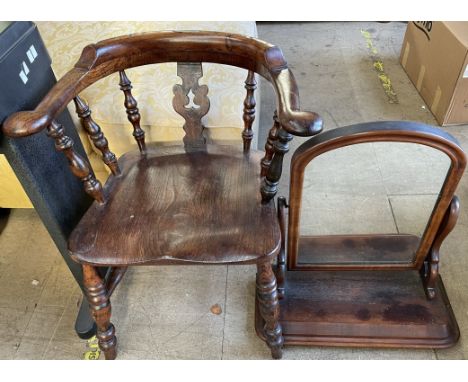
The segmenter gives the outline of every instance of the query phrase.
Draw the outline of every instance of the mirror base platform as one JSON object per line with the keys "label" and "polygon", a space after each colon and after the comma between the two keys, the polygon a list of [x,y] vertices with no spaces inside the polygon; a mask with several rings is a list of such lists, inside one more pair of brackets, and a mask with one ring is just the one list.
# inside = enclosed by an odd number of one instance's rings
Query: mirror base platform
{"label": "mirror base platform", "polygon": [[[459,329],[441,278],[437,279],[435,299],[430,300],[426,297],[419,272],[413,269],[408,270],[377,270],[371,271],[360,270],[324,271],[286,271],[284,277],[284,295],[280,302],[280,322],[282,327],[285,345],[340,346],[359,347],[420,348],[445,348],[453,345],[459,340]],[[264,340],[262,319],[258,311],[258,302],[256,302],[255,326],[258,335]]]}

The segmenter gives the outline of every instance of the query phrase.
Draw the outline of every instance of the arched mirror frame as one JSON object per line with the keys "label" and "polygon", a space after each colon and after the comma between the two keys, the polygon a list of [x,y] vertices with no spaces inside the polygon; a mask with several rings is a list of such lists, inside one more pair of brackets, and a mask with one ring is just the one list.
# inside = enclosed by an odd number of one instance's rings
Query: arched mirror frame
{"label": "arched mirror frame", "polygon": [[[287,270],[343,270],[344,268],[352,270],[365,269],[420,269],[434,241],[447,211],[450,206],[457,186],[463,174],[466,164],[466,157],[460,145],[454,137],[440,129],[420,123],[401,121],[376,122],[352,125],[327,131],[310,139],[299,147],[295,152],[291,161],[290,197],[287,252]],[[444,182],[422,237],[416,254],[412,262],[404,263],[333,264],[305,264],[299,262],[300,217],[303,192],[304,173],[307,166],[313,159],[327,152],[350,145],[372,142],[403,142],[420,144],[434,148],[446,154],[449,158],[451,163]]]}

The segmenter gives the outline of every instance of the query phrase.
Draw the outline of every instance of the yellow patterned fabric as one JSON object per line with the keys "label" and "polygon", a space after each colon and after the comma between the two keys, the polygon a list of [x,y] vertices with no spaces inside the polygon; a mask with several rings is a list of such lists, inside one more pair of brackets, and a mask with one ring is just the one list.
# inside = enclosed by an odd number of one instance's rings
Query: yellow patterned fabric
{"label": "yellow patterned fabric", "polygon": [[[57,78],[61,78],[77,61],[84,46],[105,39],[127,34],[165,30],[207,30],[231,32],[257,37],[255,22],[198,22],[37,22],[38,27],[52,60],[52,66]],[[182,127],[185,121],[172,109],[173,85],[182,82],[176,74],[176,63],[167,63],[130,69],[126,72],[133,85],[132,93],[137,100],[141,115],[141,124],[146,134],[146,142],[164,142],[181,140],[184,134]],[[209,86],[210,110],[203,120],[209,137],[214,140],[241,141],[241,133],[243,126],[242,111],[245,95],[244,82],[248,71],[224,65],[203,64],[204,75],[199,83]],[[81,96],[89,103],[94,119],[101,127],[109,141],[110,149],[118,156],[136,147],[132,133],[133,129],[127,118],[123,102],[123,95],[119,88],[119,75],[113,74],[94,84],[82,92]],[[29,207],[30,203],[23,191],[16,193],[11,191],[18,189],[19,184],[10,169],[4,173],[3,168],[9,167],[5,160],[0,156],[2,168],[0,175],[0,184],[9,182],[8,186],[0,187],[0,207]],[[104,182],[109,173],[85,134],[80,130],[82,140],[96,174]],[[253,144],[255,148],[258,128],[258,117],[254,122],[253,130],[255,134]],[[72,104],[68,106],[76,125],[80,126]],[[255,97],[259,99],[258,89]]]}

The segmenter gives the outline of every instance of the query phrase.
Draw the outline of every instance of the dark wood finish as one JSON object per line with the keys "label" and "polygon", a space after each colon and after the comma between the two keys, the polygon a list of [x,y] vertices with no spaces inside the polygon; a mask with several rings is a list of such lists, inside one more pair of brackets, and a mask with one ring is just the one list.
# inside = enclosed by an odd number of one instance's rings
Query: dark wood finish
{"label": "dark wood finish", "polygon": [[[286,271],[286,294],[280,302],[280,322],[282,326],[285,345],[339,346],[407,348],[445,348],[454,345],[459,337],[459,329],[440,277],[437,279],[435,299],[431,300],[426,298],[417,270],[395,271]],[[266,339],[263,328],[264,322],[259,313],[259,301],[257,301],[256,318],[256,331],[261,338]]]}
{"label": "dark wood finish", "polygon": [[139,112],[138,105],[136,100],[133,96],[131,91],[132,87],[131,83],[126,74],[124,70],[119,71],[120,80],[119,85],[124,94],[124,105],[126,109],[127,116],[132,125],[134,130],[133,135],[138,145],[139,149],[141,153],[145,153],[146,148],[145,141],[145,132],[141,129],[140,124],[141,117]]}
{"label": "dark wood finish", "polygon": [[393,264],[393,269],[406,269],[412,264],[420,243],[420,238],[414,235],[404,234],[358,234],[353,235],[300,236],[298,248],[299,257],[294,269],[299,270],[342,270],[345,265],[347,269],[357,270],[362,269],[376,269]]}
{"label": "dark wood finish", "polygon": [[276,110],[273,117],[274,122],[272,128],[270,129],[268,137],[265,146],[265,154],[261,162],[261,175],[262,177],[266,176],[272,160],[274,152],[274,142],[277,140],[278,136],[279,123]]}
{"label": "dark wood finish", "polygon": [[[199,85],[198,81],[203,75],[202,67],[201,63],[177,63],[177,74],[182,80],[182,85],[174,85],[173,90],[174,95],[173,102],[174,110],[185,119],[185,123],[183,127],[185,133],[183,140],[186,147],[204,147],[206,140],[203,134],[204,127],[201,121],[202,117],[208,113],[210,106],[210,102],[207,96],[209,88],[205,85]],[[191,101],[189,95],[193,96],[193,106],[188,107]]]}
{"label": "dark wood finish", "polygon": [[254,96],[254,92],[257,87],[257,83],[255,79],[255,73],[252,71],[248,71],[248,75],[245,82],[246,97],[244,101],[243,118],[244,124],[244,129],[242,133],[244,152],[248,152],[250,149],[253,136],[252,125],[255,119],[255,111],[256,101]]}
{"label": "dark wood finish", "polygon": [[278,117],[284,129],[292,134],[302,136],[311,136],[320,132],[322,128],[322,119],[315,113],[300,110],[297,84],[279,48],[263,41],[232,33],[200,31],[181,32],[170,31],[138,34],[109,39],[87,46],[73,69],[64,75],[39,104],[34,111],[26,111],[14,114],[5,121],[3,128],[6,135],[13,137],[28,136],[46,128],[61,110],[77,95],[95,82],[113,73],[137,66],[167,62],[208,62],[231,65],[256,72],[272,83],[276,93]]}
{"label": "dark wood finish", "polygon": [[[417,123],[403,122],[379,122],[351,126],[328,131],[312,138],[297,149],[292,158],[287,246],[287,272],[279,259],[276,274],[281,281],[282,295],[280,302],[280,322],[286,344],[297,345],[363,346],[394,347],[449,347],[458,340],[459,331],[438,271],[439,250],[442,242],[455,225],[458,209],[458,200],[453,194],[466,166],[466,158],[459,144],[453,137],[439,129]],[[385,234],[301,236],[299,224],[304,172],[307,165],[315,158],[328,151],[353,144],[376,141],[409,142],[425,145],[441,151],[449,157],[452,163],[422,239],[413,235]],[[259,336],[268,341],[261,315],[261,303],[257,297],[256,329]],[[277,152],[275,152],[269,174],[272,169]],[[280,128],[278,142],[282,138]],[[421,259],[426,263],[423,270]]]}
{"label": "dark wood finish", "polygon": [[274,154],[265,176],[263,180],[261,188],[262,201],[267,202],[274,198],[277,192],[280,179],[282,174],[283,160],[284,156],[289,150],[289,142],[294,137],[280,126],[277,135],[277,139],[275,140],[273,145],[274,149]]}
{"label": "dark wood finish", "polygon": [[281,237],[273,200],[263,205],[258,190],[260,183],[259,175],[261,152],[252,151],[247,157],[240,148],[227,146],[207,145],[204,151],[186,151],[183,146],[148,148],[146,156],[142,156],[136,151],[130,152],[118,159],[122,173],[119,177],[111,176],[103,189],[108,199],[105,209],[93,204],[70,237],[69,246],[73,258],[80,262],[98,265],[120,266],[149,264],[232,263],[253,263],[262,258],[274,259],[279,250]]}
{"label": "dark wood finish", "polygon": [[281,246],[277,258],[276,274],[279,299],[283,298],[285,286],[284,285],[284,280],[286,268],[286,235],[287,231],[286,224],[286,213],[287,203],[285,197],[278,197],[277,201],[278,219],[280,228],[281,236]]}
{"label": "dark wood finish", "polygon": [[426,294],[429,299],[433,299],[435,297],[436,285],[439,275],[439,269],[440,247],[445,239],[455,226],[459,215],[460,206],[458,197],[454,196],[444,217],[431,248],[421,268],[421,273]]}
{"label": "dark wood finish", "polygon": [[[282,344],[281,327],[278,322],[278,293],[271,262],[280,249],[281,235],[273,198],[276,193],[283,159],[291,135],[312,136],[322,131],[322,120],[317,114],[300,110],[297,85],[279,48],[256,39],[230,33],[198,32],[157,32],[118,37],[87,46],[75,66],[54,86],[33,111],[24,111],[10,116],[3,125],[4,134],[11,137],[25,137],[39,132],[51,125],[49,133],[69,159],[73,172],[83,180],[87,189],[101,204],[93,203],[72,233],[68,244],[72,257],[83,265],[90,304],[98,327],[99,344],[109,360],[116,357],[114,328],[110,322],[110,296],[122,278],[128,265],[157,264],[221,264],[258,263],[257,289],[269,345],[275,358],[280,358]],[[254,93],[256,72],[270,81],[276,94],[278,139],[274,144],[274,155],[268,154],[267,188],[261,198],[260,152],[204,144],[202,119],[209,109],[208,88],[197,83],[202,74],[201,62],[233,65],[249,71],[246,83],[247,94],[244,106],[244,149],[249,148],[255,106]],[[74,99],[85,127],[111,166],[115,163],[100,130],[91,118],[89,109],[79,98],[80,93],[95,82],[117,71],[120,77],[120,85],[125,97],[124,104],[140,150],[125,154],[118,162],[121,172],[119,176],[116,166],[103,189],[89,168],[72,152],[70,143],[52,123],[55,117]],[[174,109],[185,118],[185,147],[157,148],[146,147],[137,103],[131,92],[132,86],[124,70],[134,67],[165,62],[178,62],[178,73],[183,83],[174,87]],[[112,266],[111,271],[104,280],[99,277],[95,266]],[[193,106],[189,101],[193,92]]]}
{"label": "dark wood finish", "polygon": [[277,291],[277,286],[275,277],[270,260],[257,263],[256,290],[256,297],[258,304],[260,314],[264,322],[263,331],[267,344],[271,348],[272,357],[279,360],[282,356],[282,347],[284,342],[281,325],[278,320],[280,312],[279,311],[279,301]]}
{"label": "dark wood finish", "polygon": [[113,268],[109,268],[108,274],[106,276],[105,282],[106,294],[109,299],[112,295],[115,289],[123,278],[128,268],[126,267],[111,267]]}
{"label": "dark wood finish", "polygon": [[[420,269],[434,241],[437,232],[466,166],[466,157],[458,142],[449,134],[439,129],[421,123],[398,121],[359,124],[330,130],[310,139],[299,147],[294,153],[291,164],[290,205],[289,211],[288,244],[288,269],[292,270],[296,268],[299,262],[298,255],[298,249],[300,237],[299,228],[304,172],[307,165],[316,157],[326,152],[349,145],[368,142],[405,142],[421,144],[438,150],[446,154],[451,161],[451,165],[427,226],[421,239],[420,245],[412,262],[380,264],[369,264],[370,268],[392,269],[405,267],[415,269]],[[314,267],[320,267],[317,263]]]}
{"label": "dark wood finish", "polygon": [[101,184],[95,177],[89,165],[84,158],[83,158],[73,150],[73,140],[64,134],[64,129],[62,125],[54,121],[51,124],[47,129],[47,135],[55,140],[55,147],[57,151],[62,152],[67,158],[71,172],[83,182],[85,191],[100,204],[104,203],[104,197]]}
{"label": "dark wood finish", "polygon": [[96,323],[97,327],[97,336],[100,349],[104,352],[106,360],[112,360],[116,358],[116,353],[117,339],[115,335],[115,330],[114,325],[110,322],[111,314],[111,305],[108,294],[105,287],[105,283],[100,276],[97,268],[87,265],[83,265],[84,284],[91,312]]}
{"label": "dark wood finish", "polygon": [[120,172],[115,154],[109,150],[108,143],[99,125],[95,122],[91,116],[91,110],[81,97],[77,96],[74,100],[77,114],[80,119],[82,127],[87,132],[96,148],[101,151],[102,155],[103,161],[109,168],[114,175],[118,175]]}

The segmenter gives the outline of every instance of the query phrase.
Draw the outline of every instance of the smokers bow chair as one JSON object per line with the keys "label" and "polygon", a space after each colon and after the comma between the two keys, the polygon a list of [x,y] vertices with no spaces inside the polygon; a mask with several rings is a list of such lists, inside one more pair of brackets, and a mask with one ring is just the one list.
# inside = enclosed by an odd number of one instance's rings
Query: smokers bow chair
{"label": "smokers bow chair", "polygon": [[[171,264],[257,264],[257,297],[260,313],[264,321],[264,335],[274,358],[281,358],[283,340],[279,317],[277,286],[271,263],[280,250],[281,235],[274,202],[282,169],[283,157],[287,152],[292,135],[311,136],[321,132],[322,120],[314,113],[300,111],[297,86],[280,49],[264,42],[244,36],[217,32],[160,32],[125,36],[107,40],[85,47],[78,62],[50,91],[34,111],[24,111],[10,116],[4,124],[5,136],[24,137],[46,130],[57,150],[63,152],[74,175],[82,180],[85,191],[95,200],[69,237],[69,250],[72,258],[83,265],[84,282],[91,311],[96,322],[99,345],[108,360],[116,358],[116,335],[112,323],[110,297],[129,266]],[[136,100],[131,93],[132,87],[124,69],[164,62],[177,62],[177,73],[183,84],[174,86],[173,108],[185,119],[183,145],[162,147],[146,144]],[[214,145],[206,142],[203,131],[202,117],[209,111],[208,86],[197,84],[202,75],[202,62],[231,65],[248,70],[245,87],[243,147]],[[139,150],[128,152],[118,159],[111,151],[102,131],[92,118],[90,108],[79,95],[86,87],[115,72],[119,72],[125,107]],[[84,128],[112,173],[103,187],[96,178],[88,163],[73,150],[73,143],[55,117],[73,100]],[[258,73],[272,84],[277,96],[277,108],[265,153],[250,149],[255,108],[254,92],[256,85],[254,73]],[[97,267],[110,267],[107,275],[102,278]]]}

